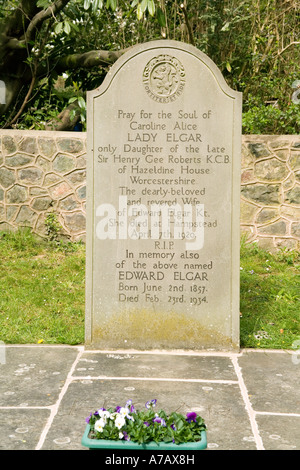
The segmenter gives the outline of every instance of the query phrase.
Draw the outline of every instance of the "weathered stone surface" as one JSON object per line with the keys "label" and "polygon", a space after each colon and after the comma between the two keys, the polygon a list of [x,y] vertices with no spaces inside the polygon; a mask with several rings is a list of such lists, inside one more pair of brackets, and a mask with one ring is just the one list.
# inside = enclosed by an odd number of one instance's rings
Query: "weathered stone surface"
{"label": "weathered stone surface", "polygon": [[[272,136],[272,139],[270,139],[269,144],[270,148],[275,149],[281,149],[287,147],[287,149],[290,145],[290,143],[288,140],[284,139],[280,136],[281,137]],[[277,152],[276,153],[277,155]]]}
{"label": "weathered stone surface", "polygon": [[25,152],[30,154],[34,154],[34,155],[38,153],[38,148],[37,144],[36,139],[35,137],[26,137],[19,143],[19,147],[20,151]]}
{"label": "weathered stone surface", "polygon": [[3,151],[5,155],[7,155],[15,153],[17,150],[17,145],[15,141],[14,137],[5,135],[2,140],[3,146]]}
{"label": "weathered stone surface", "polygon": [[53,138],[47,138],[39,137],[38,140],[38,142],[41,152],[42,155],[49,158],[54,156],[56,152],[56,146],[55,139]]}
{"label": "weathered stone surface", "polygon": [[63,152],[71,153],[74,154],[82,152],[84,148],[82,140],[63,138],[58,138],[57,141],[58,148]]}
{"label": "weathered stone surface", "polygon": [[300,223],[292,223],[291,228],[291,235],[292,235],[299,238],[300,240]]}
{"label": "weathered stone surface", "polygon": [[276,156],[280,159],[286,161],[287,161],[290,155],[290,153],[288,149],[281,150],[280,148],[280,150],[276,150]]}
{"label": "weathered stone surface", "polygon": [[266,226],[258,228],[258,233],[273,235],[285,235],[286,233],[286,222],[282,220],[280,221],[278,221]]}
{"label": "weathered stone surface", "polygon": [[32,210],[27,206],[21,206],[20,210],[15,220],[17,224],[20,224],[32,227],[34,223],[37,216],[36,215],[34,211]]}
{"label": "weathered stone surface", "polygon": [[39,187],[30,187],[29,191],[29,195],[32,196],[36,196],[47,195],[48,193],[47,189]]}
{"label": "weathered stone surface", "polygon": [[267,238],[259,238],[257,244],[259,248],[263,249],[272,253],[276,251],[273,240],[272,238]]}
{"label": "weathered stone surface", "polygon": [[297,240],[289,238],[275,238],[275,246],[277,249],[284,248],[289,250],[296,249],[298,248],[298,244]]}
{"label": "weathered stone surface", "polygon": [[280,186],[275,184],[268,184],[262,185],[264,184],[255,183],[255,184],[243,186],[241,190],[242,195],[247,199],[252,200],[263,205],[271,205],[280,203]]}
{"label": "weathered stone surface", "polygon": [[76,191],[77,197],[81,200],[87,199],[86,198],[86,186],[83,186],[79,188]]}
{"label": "weathered stone surface", "polygon": [[247,183],[255,180],[254,173],[253,169],[246,169],[248,170],[243,170],[241,174],[241,182],[243,183]]}
{"label": "weathered stone surface", "polygon": [[295,177],[294,173],[291,173],[288,178],[283,181],[282,184],[284,190],[288,190],[292,188],[294,186],[295,182]]}
{"label": "weathered stone surface", "polygon": [[51,170],[51,162],[45,158],[40,156],[39,155],[36,162],[39,167],[45,172],[47,172]]}
{"label": "weathered stone surface", "polygon": [[34,199],[34,201],[32,203],[32,208],[35,210],[40,211],[44,211],[48,209],[51,205],[52,203],[52,199],[49,197],[41,197]]}
{"label": "weathered stone surface", "polygon": [[300,186],[296,185],[296,186],[286,193],[285,200],[286,201],[290,202],[292,204],[300,204]]}
{"label": "weathered stone surface", "polygon": [[260,224],[264,224],[270,222],[275,219],[279,217],[279,209],[267,208],[263,208],[259,213],[256,219],[256,223]]}
{"label": "weathered stone surface", "polygon": [[243,145],[242,148],[242,152],[241,167],[242,169],[251,167],[253,163],[253,158],[251,154],[246,145]]}
{"label": "weathered stone surface", "polygon": [[84,155],[82,155],[76,158],[76,166],[77,168],[81,168],[85,169],[86,167],[86,159],[87,157],[85,153]]}
{"label": "weathered stone surface", "polygon": [[53,162],[53,169],[59,173],[63,174],[67,173],[76,167],[75,159],[71,156],[62,154],[58,154],[55,158]]}
{"label": "weathered stone surface", "polygon": [[290,159],[289,161],[290,165],[293,170],[297,170],[300,169],[300,152],[298,151],[291,151]]}
{"label": "weathered stone surface", "polygon": [[16,180],[15,174],[14,170],[10,170],[3,167],[1,168],[0,169],[0,185],[5,188],[7,188],[13,184]]}
{"label": "weathered stone surface", "polygon": [[255,233],[255,226],[253,225],[241,225],[240,229],[241,231],[241,238],[244,237],[245,237],[246,241],[249,241],[254,238],[253,237]]}
{"label": "weathered stone surface", "polygon": [[27,165],[33,162],[34,161],[34,157],[27,155],[19,153],[12,156],[8,156],[6,157],[5,162],[6,166],[13,167],[19,167]]}
{"label": "weathered stone surface", "polygon": [[267,147],[264,143],[250,143],[249,142],[248,147],[252,155],[257,159],[263,158],[269,156],[270,154],[270,152]]}
{"label": "weathered stone surface", "polygon": [[282,216],[287,218],[292,221],[299,221],[300,223],[300,207],[295,207],[287,205],[282,205],[280,208],[280,213]]}
{"label": "weathered stone surface", "polygon": [[18,170],[18,175],[19,179],[22,183],[33,184],[40,184],[42,181],[44,172],[40,169],[32,166],[32,167],[25,168],[20,170]]}
{"label": "weathered stone surface", "polygon": [[73,212],[75,213],[68,214],[64,214],[63,216],[66,228],[73,233],[86,231],[85,230],[86,226],[86,219],[83,213],[81,212]]}
{"label": "weathered stone surface", "polygon": [[241,223],[250,222],[254,219],[255,214],[259,209],[257,206],[241,199],[240,206],[240,215]]}
{"label": "weathered stone surface", "polygon": [[49,188],[49,192],[52,198],[55,199],[61,199],[63,198],[72,192],[72,188],[64,181],[60,183]]}
{"label": "weathered stone surface", "polygon": [[272,158],[255,163],[255,175],[261,180],[277,181],[281,181],[288,175],[289,171],[285,164],[281,162],[275,158]]}
{"label": "weathered stone surface", "polygon": [[45,175],[44,182],[44,186],[46,187],[54,185],[54,184],[60,182],[62,178],[54,173],[49,173]]}
{"label": "weathered stone surface", "polygon": [[59,206],[62,210],[70,211],[80,207],[78,203],[73,196],[68,196],[68,197],[60,201]]}
{"label": "weathered stone surface", "polygon": [[3,201],[4,199],[4,191],[1,187],[0,189],[0,201]]}
{"label": "weathered stone surface", "polygon": [[75,170],[75,171],[66,176],[66,178],[72,185],[76,186],[76,185],[84,183],[86,180],[86,170]]}
{"label": "weathered stone surface", "polygon": [[5,213],[4,206],[2,205],[0,205],[0,221],[6,220],[5,219]]}
{"label": "weathered stone surface", "polygon": [[28,191],[26,187],[19,185],[14,185],[12,188],[7,191],[7,196],[6,194],[7,202],[7,203],[12,204],[17,204],[24,203],[27,199],[28,195]]}
{"label": "weathered stone surface", "polygon": [[298,172],[295,172],[295,177],[296,181],[300,183],[300,171],[296,171]]}
{"label": "weathered stone surface", "polygon": [[14,218],[16,214],[19,209],[19,207],[17,206],[7,206],[6,211],[6,216],[8,221],[12,221]]}

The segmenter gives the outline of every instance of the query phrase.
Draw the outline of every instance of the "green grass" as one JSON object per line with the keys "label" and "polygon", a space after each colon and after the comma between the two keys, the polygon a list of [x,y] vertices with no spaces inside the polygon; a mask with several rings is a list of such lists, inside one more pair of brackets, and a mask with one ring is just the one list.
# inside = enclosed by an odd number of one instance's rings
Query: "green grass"
{"label": "green grass", "polygon": [[85,253],[84,244],[58,244],[46,242],[36,238],[27,230],[14,233],[0,233],[0,284],[1,288],[0,303],[0,339],[6,343],[36,343],[40,342],[49,343],[78,344],[84,342],[84,323]]}
{"label": "green grass", "polygon": [[[39,343],[79,344],[84,342],[85,275],[85,246],[79,243],[67,244],[44,241],[34,236],[27,230],[14,233],[0,232],[0,340],[7,344]],[[300,338],[300,266],[299,251],[282,251],[273,255],[259,248],[254,244],[248,245],[242,241],[241,250],[240,273],[241,277],[240,306],[241,347],[260,348],[291,349],[295,341]]]}
{"label": "green grass", "polygon": [[262,348],[289,349],[293,347],[293,342],[300,338],[300,255],[298,251],[281,250],[275,255],[258,248],[255,244],[246,244],[242,241],[241,245],[240,276],[240,310],[241,314],[240,325],[241,346],[252,348]]}

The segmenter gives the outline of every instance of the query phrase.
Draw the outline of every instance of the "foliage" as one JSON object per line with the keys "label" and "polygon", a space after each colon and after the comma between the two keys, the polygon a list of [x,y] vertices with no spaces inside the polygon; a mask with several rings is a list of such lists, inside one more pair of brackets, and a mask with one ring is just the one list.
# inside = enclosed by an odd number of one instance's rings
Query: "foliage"
{"label": "foliage", "polygon": [[59,224],[57,216],[58,215],[53,212],[51,212],[47,214],[45,221],[46,231],[48,240],[58,242],[58,235],[61,228],[60,224]]}
{"label": "foliage", "polygon": [[[243,133],[299,133],[299,104],[292,102],[293,84],[300,76],[300,43],[297,33],[299,29],[299,2],[295,0],[245,0],[241,2],[234,0],[83,0],[63,0],[64,7],[48,14],[26,43],[26,35],[12,41],[11,47],[15,47],[18,54],[23,51],[24,70],[21,75],[22,87],[15,90],[15,99],[11,107],[7,109],[0,122],[0,126],[39,129],[47,128],[47,122],[55,120],[66,107],[73,103],[71,113],[78,115],[85,127],[85,93],[101,84],[113,60],[102,51],[122,51],[134,44],[161,38],[173,39],[193,44],[208,55],[218,65],[230,87],[243,92],[244,102]],[[4,30],[18,4],[17,0],[9,0],[1,11],[0,16]],[[82,55],[89,51],[101,51],[102,58],[100,65],[87,65]],[[48,12],[57,2],[49,0],[37,0],[31,4],[38,6],[39,13]],[[61,75],[66,73],[65,84],[66,93],[58,95],[54,86]],[[8,42],[3,38],[2,48],[4,57],[8,60],[12,55],[13,49],[6,51]],[[28,95],[30,80],[32,89]],[[7,72],[0,70],[0,76]],[[14,32],[10,31],[10,39]],[[71,93],[67,99],[67,91]]]}
{"label": "foliage", "polygon": [[129,440],[142,444],[152,441],[157,442],[173,442],[177,444],[189,442],[195,442],[201,440],[201,431],[205,431],[206,427],[202,418],[194,412],[187,413],[186,417],[179,413],[173,411],[169,416],[163,409],[155,413],[156,400],[154,399],[145,403],[145,410],[136,410],[132,404],[132,400],[128,400],[124,407],[117,406],[115,409],[111,408],[108,409],[102,408],[91,414],[86,420],[91,428],[91,438],[113,440]]}

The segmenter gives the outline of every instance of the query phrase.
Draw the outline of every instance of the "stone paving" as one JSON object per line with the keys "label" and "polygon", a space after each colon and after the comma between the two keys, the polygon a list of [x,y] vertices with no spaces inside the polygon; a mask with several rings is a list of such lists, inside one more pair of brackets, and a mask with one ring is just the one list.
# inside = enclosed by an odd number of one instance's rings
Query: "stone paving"
{"label": "stone paving", "polygon": [[174,351],[105,351],[85,350],[83,346],[30,345],[7,345],[0,350],[0,450],[86,450],[81,444],[81,438],[85,428],[85,418],[91,412],[103,406],[123,405],[130,397],[137,408],[141,408],[147,400],[154,398],[158,400],[158,407],[170,411],[177,408],[179,412],[196,411],[204,418],[207,425],[208,450],[300,450],[300,399],[299,395],[300,361],[299,351],[243,350],[239,353],[194,352]]}

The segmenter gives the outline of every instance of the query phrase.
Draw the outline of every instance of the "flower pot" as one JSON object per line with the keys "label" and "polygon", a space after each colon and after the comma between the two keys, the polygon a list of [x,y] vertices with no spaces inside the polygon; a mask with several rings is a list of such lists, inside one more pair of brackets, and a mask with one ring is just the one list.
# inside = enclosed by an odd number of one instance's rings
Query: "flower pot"
{"label": "flower pot", "polygon": [[111,440],[93,439],[89,438],[90,425],[88,424],[83,435],[81,442],[83,446],[93,450],[101,449],[118,450],[163,450],[182,451],[186,450],[190,451],[207,449],[207,442],[206,431],[201,431],[201,441],[183,443],[179,444],[175,444],[171,442],[162,442],[158,443],[154,442],[150,442],[142,444],[139,444],[135,442],[123,440]]}

